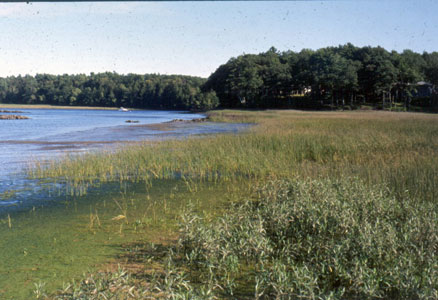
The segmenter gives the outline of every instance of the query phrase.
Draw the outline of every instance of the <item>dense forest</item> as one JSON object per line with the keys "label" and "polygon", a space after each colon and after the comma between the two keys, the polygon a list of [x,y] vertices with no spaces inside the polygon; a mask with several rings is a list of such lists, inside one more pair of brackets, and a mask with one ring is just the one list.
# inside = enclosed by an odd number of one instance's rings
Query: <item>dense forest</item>
{"label": "dense forest", "polygon": [[0,103],[68,105],[75,106],[99,106],[118,107],[123,106],[133,108],[191,110],[204,110],[213,108],[218,105],[218,99],[213,91],[201,92],[201,86],[206,80],[198,77],[175,75],[137,75],[133,74],[123,75],[108,72],[104,73],[85,75],[58,75],[38,74],[34,76],[14,76],[0,79]]}
{"label": "dense forest", "polygon": [[122,106],[136,108],[196,110],[205,110],[217,107],[228,108],[300,108],[315,109],[352,108],[367,105],[377,108],[438,110],[438,52],[419,54],[407,49],[401,53],[394,51],[390,52],[380,47],[356,47],[350,43],[336,47],[329,47],[316,50],[305,49],[299,52],[288,51],[280,52],[273,48],[261,54],[246,54],[231,59],[219,68],[207,79],[189,76],[148,74],[144,75],[108,73],[71,75],[55,75],[41,74],[0,78],[0,103],[99,106]]}
{"label": "dense forest", "polygon": [[401,53],[394,51],[390,52],[380,47],[356,47],[351,44],[341,46],[323,48],[315,51],[306,49],[299,52],[288,51],[280,53],[274,48],[258,55],[246,54],[229,60],[226,64],[222,65],[211,75],[203,86],[204,91],[214,90],[219,98],[222,107],[245,107],[258,108],[281,107],[316,108],[356,107],[365,104],[377,107],[393,108],[400,107],[409,109],[413,105],[428,109],[437,108],[438,66],[438,52],[419,54],[407,49]]}

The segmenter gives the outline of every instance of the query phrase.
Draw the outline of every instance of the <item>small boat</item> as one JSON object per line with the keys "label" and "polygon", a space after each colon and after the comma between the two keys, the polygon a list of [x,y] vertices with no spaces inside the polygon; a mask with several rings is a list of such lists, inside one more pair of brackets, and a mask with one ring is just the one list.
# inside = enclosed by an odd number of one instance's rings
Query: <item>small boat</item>
{"label": "small boat", "polygon": [[119,111],[127,112],[131,111],[129,109],[122,107],[120,107]]}

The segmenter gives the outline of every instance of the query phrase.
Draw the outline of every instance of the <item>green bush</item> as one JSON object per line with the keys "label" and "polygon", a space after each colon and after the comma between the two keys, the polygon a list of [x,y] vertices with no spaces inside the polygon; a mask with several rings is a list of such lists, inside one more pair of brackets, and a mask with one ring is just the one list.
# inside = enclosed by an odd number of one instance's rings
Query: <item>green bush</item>
{"label": "green bush", "polygon": [[213,223],[206,222],[199,216],[189,213],[184,218],[178,247],[172,260],[180,262],[173,267],[190,274],[187,282],[194,282],[197,288],[189,288],[194,297],[201,296],[194,291],[207,290],[222,299],[237,294],[243,298],[316,299],[436,299],[438,295],[438,262],[436,258],[438,246],[437,208],[431,203],[397,199],[384,187],[369,188],[357,179],[342,180],[273,181],[260,188],[257,198],[235,206],[226,214]]}

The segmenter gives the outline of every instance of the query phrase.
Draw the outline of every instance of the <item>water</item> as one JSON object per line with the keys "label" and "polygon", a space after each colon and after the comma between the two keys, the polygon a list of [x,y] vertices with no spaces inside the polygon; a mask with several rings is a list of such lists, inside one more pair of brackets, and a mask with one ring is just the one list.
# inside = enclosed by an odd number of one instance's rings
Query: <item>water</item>
{"label": "water", "polygon": [[[38,198],[37,187],[28,181],[22,171],[30,161],[49,159],[68,153],[79,153],[117,146],[121,143],[135,141],[185,137],[191,135],[228,132],[236,132],[241,129],[242,125],[236,124],[181,122],[173,123],[165,128],[152,125],[171,121],[175,119],[188,120],[205,117],[201,114],[171,111],[152,111],[144,110],[125,112],[109,110],[57,109],[22,109],[20,114],[31,118],[26,120],[0,120],[0,213],[33,206],[43,199]],[[126,123],[127,120],[133,120],[139,123]],[[8,110],[16,110],[12,108]]]}

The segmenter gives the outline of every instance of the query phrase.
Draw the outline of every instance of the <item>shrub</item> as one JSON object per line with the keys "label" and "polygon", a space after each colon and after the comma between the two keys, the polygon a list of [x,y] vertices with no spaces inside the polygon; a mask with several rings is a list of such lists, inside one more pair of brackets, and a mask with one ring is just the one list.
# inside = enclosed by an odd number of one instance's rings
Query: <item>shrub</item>
{"label": "shrub", "polygon": [[236,293],[252,298],[264,297],[282,299],[296,298],[313,299],[436,299],[438,295],[438,262],[436,258],[438,247],[437,209],[432,203],[416,203],[408,199],[398,200],[384,187],[369,188],[357,179],[336,180],[287,180],[270,182],[260,188],[256,199],[246,201],[234,207],[226,214],[213,223],[205,222],[200,216],[190,213],[183,218],[178,250],[174,255],[179,257],[179,268],[192,276],[189,281],[200,285],[191,292],[213,286],[212,291],[221,298],[230,296]]}

